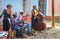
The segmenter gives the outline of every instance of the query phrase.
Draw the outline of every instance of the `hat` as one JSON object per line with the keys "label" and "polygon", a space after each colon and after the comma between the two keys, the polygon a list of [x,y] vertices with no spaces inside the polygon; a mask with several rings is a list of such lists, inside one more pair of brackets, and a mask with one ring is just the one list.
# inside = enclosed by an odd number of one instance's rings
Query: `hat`
{"label": "hat", "polygon": [[8,9],[8,7],[12,7],[9,3],[7,6]]}
{"label": "hat", "polygon": [[36,7],[36,5],[33,5],[33,7]]}
{"label": "hat", "polygon": [[20,10],[20,12],[25,12],[22,10]]}

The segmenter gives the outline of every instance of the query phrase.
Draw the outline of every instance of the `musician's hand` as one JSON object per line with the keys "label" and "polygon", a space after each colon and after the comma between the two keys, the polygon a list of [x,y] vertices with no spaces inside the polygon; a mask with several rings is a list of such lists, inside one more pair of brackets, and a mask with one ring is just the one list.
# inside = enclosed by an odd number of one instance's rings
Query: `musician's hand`
{"label": "musician's hand", "polygon": [[40,17],[35,17],[38,18]]}

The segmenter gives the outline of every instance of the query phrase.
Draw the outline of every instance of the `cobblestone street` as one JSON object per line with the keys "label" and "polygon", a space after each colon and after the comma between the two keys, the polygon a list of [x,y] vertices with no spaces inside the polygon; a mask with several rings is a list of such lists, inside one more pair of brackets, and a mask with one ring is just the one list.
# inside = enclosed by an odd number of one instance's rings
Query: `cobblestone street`
{"label": "cobblestone street", "polygon": [[43,31],[39,32],[38,32],[36,36],[32,35],[33,36],[25,36],[25,38],[12,38],[15,39],[60,39],[60,28],[58,27],[50,29],[49,30],[47,29]]}

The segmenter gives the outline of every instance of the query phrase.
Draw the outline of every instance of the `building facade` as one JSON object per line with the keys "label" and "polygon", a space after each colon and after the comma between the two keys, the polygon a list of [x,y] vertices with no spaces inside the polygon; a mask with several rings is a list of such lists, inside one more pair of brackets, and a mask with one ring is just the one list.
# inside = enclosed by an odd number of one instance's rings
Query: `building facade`
{"label": "building facade", "polygon": [[[45,16],[46,20],[51,20],[52,12],[52,0],[39,0],[39,9]],[[54,19],[56,20],[60,20],[60,0],[54,0]]]}
{"label": "building facade", "polygon": [[[52,12],[52,0],[39,0],[38,2],[39,8],[38,9],[44,14],[46,19],[49,20],[51,20]],[[55,20],[60,20],[60,0],[54,0],[54,12]],[[21,4],[22,2],[21,6],[22,8],[20,9],[24,9],[22,10],[29,12],[30,14],[31,10],[31,5],[30,7],[31,3],[32,0],[21,0]],[[0,13],[1,15],[1,11],[3,10],[4,5],[4,1],[2,0],[0,0]],[[15,1],[16,1],[17,0],[15,0]]]}
{"label": "building facade", "polygon": [[[2,14],[3,8],[3,0],[0,0],[0,16]],[[2,25],[2,18],[0,18],[0,25]]]}
{"label": "building facade", "polygon": [[3,7],[3,0],[0,0],[0,15],[2,13]]}
{"label": "building facade", "polygon": [[[60,20],[60,0],[54,0],[54,16],[55,20]],[[47,2],[46,13],[47,19],[51,19],[52,13],[52,0],[47,0]]]}

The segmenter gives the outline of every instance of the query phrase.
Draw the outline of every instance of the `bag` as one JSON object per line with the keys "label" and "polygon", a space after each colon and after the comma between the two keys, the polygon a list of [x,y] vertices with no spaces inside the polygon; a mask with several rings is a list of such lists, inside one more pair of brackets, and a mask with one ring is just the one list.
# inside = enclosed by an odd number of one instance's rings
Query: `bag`
{"label": "bag", "polygon": [[9,31],[9,36],[10,38],[14,38],[15,37],[14,32],[15,31]]}

